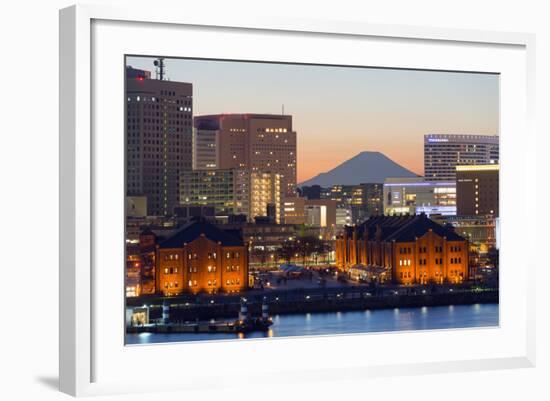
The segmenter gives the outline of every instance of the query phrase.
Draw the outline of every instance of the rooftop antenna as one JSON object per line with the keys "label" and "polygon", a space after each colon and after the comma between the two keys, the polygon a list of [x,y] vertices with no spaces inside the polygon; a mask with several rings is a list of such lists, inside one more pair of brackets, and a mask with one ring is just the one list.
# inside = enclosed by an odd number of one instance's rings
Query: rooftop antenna
{"label": "rooftop antenna", "polygon": [[154,65],[156,68],[156,79],[160,80],[164,80],[165,73],[165,69],[164,58],[159,58],[155,60],[154,61]]}
{"label": "rooftop antenna", "polygon": [[284,104],[282,104],[282,115],[284,115]]}

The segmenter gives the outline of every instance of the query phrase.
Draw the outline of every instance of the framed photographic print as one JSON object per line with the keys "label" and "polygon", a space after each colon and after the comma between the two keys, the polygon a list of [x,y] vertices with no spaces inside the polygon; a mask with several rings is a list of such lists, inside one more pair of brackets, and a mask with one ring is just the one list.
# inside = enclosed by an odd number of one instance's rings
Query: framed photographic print
{"label": "framed photographic print", "polygon": [[[533,84],[532,35],[269,18],[184,17],[165,11],[144,15],[138,11],[78,6],[61,11],[61,157],[60,370],[61,390],[76,395],[197,388],[214,379],[218,386],[234,386],[243,373],[258,383],[268,380],[317,380],[328,377],[371,377],[379,375],[532,366],[534,357],[532,252],[518,251],[522,235],[533,223],[526,188],[533,188],[533,135],[529,127]],[[134,380],[139,374],[147,373],[148,381]],[[161,361],[166,370],[151,369]]]}

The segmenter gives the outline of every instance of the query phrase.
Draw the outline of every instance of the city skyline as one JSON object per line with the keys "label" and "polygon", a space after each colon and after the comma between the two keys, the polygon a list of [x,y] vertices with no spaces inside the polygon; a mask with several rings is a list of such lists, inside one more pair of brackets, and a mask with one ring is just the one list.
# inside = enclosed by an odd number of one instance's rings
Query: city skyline
{"label": "city skyline", "polygon": [[[486,134],[498,126],[498,77],[472,74],[211,61],[156,59],[129,60],[126,70],[126,204],[125,241],[126,343],[270,337],[366,332],[385,330],[498,326],[499,234],[499,136]],[[370,318],[370,309],[402,309],[419,316],[414,327],[410,318],[376,312],[377,321]],[[424,319],[448,304],[453,320],[441,315],[430,324]],[[455,306],[463,309],[463,319],[456,320]],[[272,110],[279,101],[285,105],[278,114]],[[486,312],[468,306],[487,304]]]}
{"label": "city skyline", "polygon": [[[226,61],[198,60],[166,58],[166,77],[173,81],[193,83],[193,115],[228,113],[282,113],[293,116],[294,128],[298,133],[298,183],[331,169],[362,151],[380,151],[396,162],[418,174],[423,176],[423,139],[425,134],[438,133],[498,135],[498,75],[488,74],[401,70]],[[153,62],[154,57],[127,57],[126,64],[136,68],[150,70],[155,77]]]}

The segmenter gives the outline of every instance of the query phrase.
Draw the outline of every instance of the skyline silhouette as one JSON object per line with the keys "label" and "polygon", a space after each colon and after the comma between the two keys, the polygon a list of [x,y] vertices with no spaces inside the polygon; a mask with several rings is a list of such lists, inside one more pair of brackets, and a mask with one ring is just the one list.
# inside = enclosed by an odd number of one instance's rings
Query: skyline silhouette
{"label": "skyline silhouette", "polygon": [[[298,140],[297,181],[302,183],[320,173],[326,172],[363,151],[379,151],[397,163],[419,175],[423,175],[423,135],[432,133],[499,135],[499,76],[495,74],[383,69],[372,68],[208,60],[165,58],[166,78],[175,81],[193,83],[193,115],[228,113],[259,113],[282,114],[291,115]],[[151,71],[155,77],[153,61],[156,57],[127,57],[126,65]]]}

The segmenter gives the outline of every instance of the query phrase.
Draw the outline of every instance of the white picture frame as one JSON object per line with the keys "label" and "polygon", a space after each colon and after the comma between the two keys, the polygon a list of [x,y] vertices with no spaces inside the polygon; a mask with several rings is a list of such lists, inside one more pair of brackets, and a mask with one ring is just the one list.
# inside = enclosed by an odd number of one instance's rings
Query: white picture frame
{"label": "white picture frame", "polygon": [[[60,10],[60,390],[72,395],[87,395],[139,391],[196,389],[206,385],[206,364],[199,363],[201,354],[210,352],[223,353],[229,358],[247,351],[248,357],[232,365],[221,363],[211,375],[218,386],[232,386],[231,365],[261,382],[264,374],[290,381],[351,377],[359,379],[379,376],[535,366],[534,251],[519,259],[512,245],[519,229],[534,232],[535,219],[526,195],[518,195],[517,206],[503,202],[501,207],[502,223],[501,325],[498,329],[355,335],[344,338],[335,336],[262,341],[227,342],[196,344],[173,344],[127,349],[118,339],[123,336],[124,314],[118,307],[123,303],[122,270],[109,281],[99,265],[110,251],[102,252],[97,230],[104,226],[99,220],[118,221],[121,227],[122,190],[112,213],[104,210],[105,194],[111,184],[114,189],[123,171],[113,174],[113,181],[103,188],[106,169],[116,169],[123,157],[119,142],[98,142],[94,135],[102,125],[103,110],[108,103],[114,114],[121,109],[111,105],[106,97],[98,102],[106,87],[104,61],[113,55],[120,55],[121,47],[115,48],[124,35],[112,36],[113,32],[147,32],[153,36],[191,29],[208,43],[211,33],[234,35],[243,41],[243,53],[230,49],[218,58],[269,60],[269,54],[250,54],[254,34],[267,40],[285,40],[278,36],[326,44],[337,38],[346,52],[346,45],[371,40],[373,53],[387,58],[375,66],[388,67],[499,72],[503,74],[501,101],[502,142],[501,199],[508,199],[513,192],[512,184],[534,187],[535,136],[532,124],[534,77],[534,36],[530,34],[367,24],[362,22],[302,20],[263,16],[189,15],[178,10],[153,8],[148,10],[79,5]],[[391,341],[439,344],[445,341],[487,341],[487,347],[465,352],[460,347],[423,358],[416,353],[396,348],[396,355],[378,355],[374,350],[361,360],[361,351],[345,357],[336,357],[344,342],[350,347],[365,338],[378,342]],[[155,376],[147,383],[135,383],[121,368],[141,360],[164,358],[183,349],[198,362],[193,370],[185,372],[186,381]],[[280,364],[269,369],[261,364],[249,372],[246,365],[263,353],[277,359],[282,349],[300,353],[304,362],[287,369]],[[170,52],[168,42],[154,51],[154,42],[136,40],[127,53],[181,56]],[[460,63],[450,57],[445,60],[420,59],[423,46],[434,46],[443,54],[452,46],[451,55],[477,53],[478,60],[470,54]],[[287,56],[279,55],[275,61],[312,61],[317,55],[302,56],[291,46]],[[115,343],[110,343],[96,331],[98,326],[121,328]],[[490,69],[477,69],[488,49],[503,56],[486,62]],[[123,78],[121,59],[114,59],[113,64],[120,72],[112,87],[118,92]],[[312,348],[325,346],[328,363],[314,359]],[[389,54],[384,48],[400,44],[403,54]],[[106,301],[115,303],[113,315],[106,313]],[[106,38],[110,38],[110,49],[102,53]],[[107,300],[97,300],[98,287]],[[520,266],[520,271],[510,271],[510,265]],[[408,54],[407,48],[414,48],[418,55]],[[520,141],[513,131],[522,133]]]}

